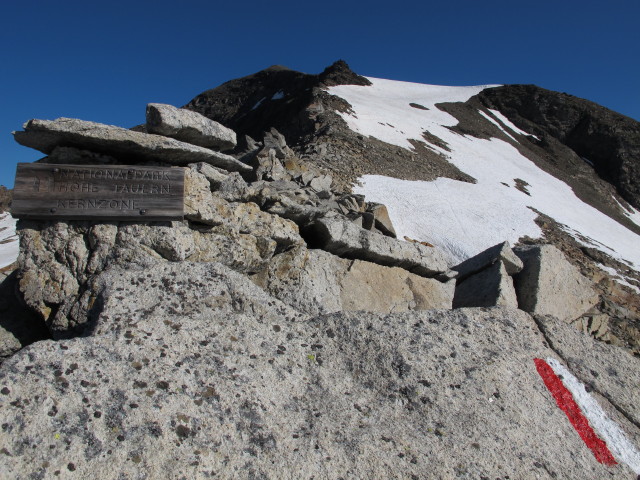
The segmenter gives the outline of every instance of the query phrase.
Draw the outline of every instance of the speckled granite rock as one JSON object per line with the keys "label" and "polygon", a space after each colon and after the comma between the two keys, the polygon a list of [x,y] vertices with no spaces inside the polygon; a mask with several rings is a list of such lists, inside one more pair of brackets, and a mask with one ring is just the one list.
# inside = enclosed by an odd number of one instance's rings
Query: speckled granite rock
{"label": "speckled granite rock", "polygon": [[534,245],[517,247],[514,251],[524,263],[524,269],[513,278],[518,299],[519,308],[536,315],[551,315],[566,321],[571,321],[581,316],[598,302],[599,298],[593,287],[592,282],[582,275],[577,268],[569,263],[562,252],[552,245]]}
{"label": "speckled granite rock", "polygon": [[560,411],[537,374],[532,358],[554,356],[528,314],[514,310],[470,309],[379,315],[358,312],[306,318],[267,294],[243,276],[217,264],[181,264],[164,262],[142,270],[109,270],[101,276],[91,336],[57,342],[41,341],[14,355],[0,367],[2,470],[11,478],[53,477],[146,478],[206,478],[211,476],[261,478],[449,478],[454,477],[569,478],[628,478],[629,471],[599,465]]}
{"label": "speckled granite rock", "polygon": [[154,103],[149,103],[146,110],[146,129],[150,133],[168,136],[192,144],[223,151],[232,149],[237,145],[236,135],[234,131],[195,112],[174,107],[170,105]]}
{"label": "speckled granite rock", "polygon": [[321,314],[342,311],[363,311],[381,313],[402,312],[411,310],[442,309],[451,308],[456,280],[444,284],[437,280],[419,276],[397,267],[388,267],[365,261],[343,259],[325,251],[302,248],[295,248],[274,257],[270,262],[267,269],[254,277],[254,281],[276,297],[297,309],[310,314]]}

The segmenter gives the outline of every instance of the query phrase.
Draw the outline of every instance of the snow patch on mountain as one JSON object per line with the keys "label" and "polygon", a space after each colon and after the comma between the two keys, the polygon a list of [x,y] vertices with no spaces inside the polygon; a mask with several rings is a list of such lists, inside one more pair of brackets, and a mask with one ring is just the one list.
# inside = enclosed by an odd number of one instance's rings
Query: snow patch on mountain
{"label": "snow patch on mountain", "polygon": [[640,211],[637,210],[630,205],[625,206],[620,203],[615,197],[612,197],[622,210],[625,215],[632,221],[636,224],[640,226]]}
{"label": "snow patch on mountain", "polygon": [[404,180],[381,176],[367,175],[361,179],[362,186],[354,188],[354,192],[365,194],[367,199],[380,202],[386,205],[399,238],[407,237],[428,242],[443,249],[447,253],[449,263],[455,264],[480,252],[489,247],[506,240],[513,244],[524,234],[536,239],[542,233],[534,221],[537,214],[520,203],[512,200],[514,189],[505,187],[489,190],[480,188],[476,185],[446,178],[439,178],[432,182]]}
{"label": "snow patch on mountain", "polygon": [[535,135],[527,133],[516,126],[505,116],[497,110],[492,109],[488,109],[490,113],[496,117],[503,125],[517,134],[533,137],[537,140],[540,140]]}
{"label": "snow patch on mountain", "polygon": [[[447,251],[453,261],[461,261],[505,239],[514,242],[522,236],[539,237],[542,233],[534,221],[536,215],[534,209],[554,219],[581,244],[597,248],[635,268],[640,270],[640,237],[615,221],[579,199],[568,185],[539,168],[510,144],[497,138],[481,139],[456,133],[447,128],[457,124],[456,118],[438,109],[434,104],[448,102],[463,102],[489,86],[463,87],[444,87],[370,78],[371,86],[343,85],[329,88],[329,92],[346,100],[353,110],[340,114],[352,130],[407,149],[413,149],[409,139],[422,140],[423,132],[427,131],[446,142],[451,151],[435,146],[454,165],[477,180],[476,185],[442,178],[432,182],[415,182],[375,176],[365,176],[360,179],[362,185],[354,190],[366,195],[368,199],[386,204],[399,235],[427,241]],[[424,105],[428,110],[412,108],[409,103]],[[515,133],[530,135],[511,124]]]}
{"label": "snow patch on mountain", "polygon": [[479,113],[485,118],[497,127],[510,138],[515,141],[517,141],[505,128],[502,124],[501,124],[489,114],[479,109]]}
{"label": "snow patch on mountain", "polygon": [[0,216],[0,268],[5,267],[15,262],[17,259],[19,251],[19,244],[18,237],[16,233],[16,221],[9,213],[2,213]]}
{"label": "snow patch on mountain", "polygon": [[[344,98],[353,106],[355,114],[338,112],[352,130],[365,135],[369,135],[388,143],[409,149],[413,148],[408,139],[423,140],[422,135],[425,130],[439,136],[436,132],[447,130],[445,126],[455,126],[458,122],[454,117],[438,109],[434,104],[446,102],[464,102],[486,88],[499,85],[492,85],[465,87],[451,87],[420,84],[379,79],[367,78],[372,82],[371,86],[341,85],[328,88],[331,94]],[[411,103],[425,106],[426,110],[410,107]]]}
{"label": "snow patch on mountain", "polygon": [[614,268],[601,264],[597,264],[598,268],[609,274],[615,281],[630,288],[636,292],[636,293],[640,294],[640,288],[634,285],[629,282],[629,278],[621,274]]}

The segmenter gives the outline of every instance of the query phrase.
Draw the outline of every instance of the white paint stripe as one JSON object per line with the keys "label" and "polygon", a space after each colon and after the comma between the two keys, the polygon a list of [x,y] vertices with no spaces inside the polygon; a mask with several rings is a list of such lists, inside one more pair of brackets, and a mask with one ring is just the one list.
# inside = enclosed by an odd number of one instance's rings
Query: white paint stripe
{"label": "white paint stripe", "polygon": [[585,416],[589,421],[592,427],[607,444],[608,447],[618,462],[622,462],[626,464],[638,475],[640,475],[640,453],[628,439],[624,433],[616,423],[609,419],[598,403],[586,391],[582,383],[578,380],[558,361],[548,357],[547,362],[561,379],[565,386],[571,393]]}

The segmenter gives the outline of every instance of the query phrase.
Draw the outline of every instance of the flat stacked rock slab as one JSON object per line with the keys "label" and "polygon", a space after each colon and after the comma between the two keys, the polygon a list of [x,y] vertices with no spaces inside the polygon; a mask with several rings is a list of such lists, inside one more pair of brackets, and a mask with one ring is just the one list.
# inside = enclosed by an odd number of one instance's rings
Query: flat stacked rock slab
{"label": "flat stacked rock slab", "polygon": [[336,217],[317,219],[313,227],[313,231],[321,245],[323,249],[342,257],[366,260],[382,265],[399,267],[421,276],[432,277],[449,269],[443,253],[439,249],[415,243],[404,242],[378,233],[365,230],[347,220]]}
{"label": "flat stacked rock slab", "polygon": [[148,133],[157,134],[173,138],[188,143],[221,151],[231,150],[236,146],[237,141],[235,132],[219,123],[209,119],[198,113],[189,110],[181,109],[165,104],[152,103],[147,105],[146,114],[146,127]]}
{"label": "flat stacked rock slab", "polygon": [[141,161],[163,162],[172,165],[185,165],[191,163],[204,162],[231,171],[248,172],[252,171],[251,167],[228,155],[205,148],[162,136],[129,130],[124,128],[71,118],[59,118],[53,121],[33,119],[24,124],[24,131],[13,132],[14,138],[19,144],[33,148],[47,154],[52,152],[56,147],[73,147],[112,156],[130,162],[132,158]]}
{"label": "flat stacked rock slab", "polygon": [[503,263],[505,270],[508,275],[513,275],[521,271],[523,267],[523,262],[513,251],[508,242],[504,242],[491,247],[451,268],[457,272],[457,277],[459,282],[472,275],[494,264],[499,261]]}
{"label": "flat stacked rock slab", "polygon": [[273,258],[267,271],[254,280],[260,285],[277,298],[301,311],[311,314],[322,314],[343,311],[364,311],[385,314],[415,310],[438,309],[451,309],[456,281],[444,283],[432,278],[425,278],[398,267],[388,267],[365,261],[343,259],[322,250],[310,250],[297,248],[290,250]]}

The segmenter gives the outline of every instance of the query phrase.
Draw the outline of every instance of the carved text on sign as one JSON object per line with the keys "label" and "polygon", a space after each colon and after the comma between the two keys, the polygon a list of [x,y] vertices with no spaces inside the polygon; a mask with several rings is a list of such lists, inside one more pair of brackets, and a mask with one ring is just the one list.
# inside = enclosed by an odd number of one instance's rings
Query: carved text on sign
{"label": "carved text on sign", "polygon": [[34,163],[32,164],[18,164],[12,206],[12,216],[19,218],[62,219],[85,219],[108,218],[112,220],[167,220],[182,219],[183,215],[184,180],[184,170],[180,168],[129,166],[120,165],[112,166],[91,166],[61,165]]}

